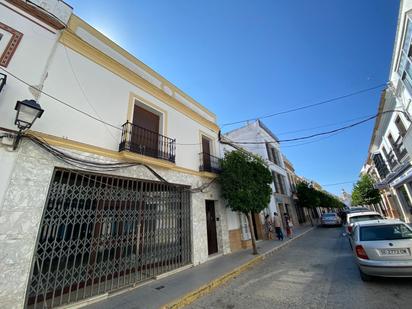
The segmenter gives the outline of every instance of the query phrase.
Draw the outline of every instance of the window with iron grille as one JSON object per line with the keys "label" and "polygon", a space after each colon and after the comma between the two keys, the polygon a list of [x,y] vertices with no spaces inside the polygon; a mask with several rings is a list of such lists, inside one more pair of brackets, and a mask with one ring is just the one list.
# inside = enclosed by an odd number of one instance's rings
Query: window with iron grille
{"label": "window with iron grille", "polygon": [[387,176],[389,172],[387,167],[380,153],[377,153],[373,155],[373,160],[376,168],[381,179],[383,179]]}
{"label": "window with iron grille", "polygon": [[36,244],[26,302],[27,307],[40,308],[48,308],[67,304],[134,284],[191,263],[190,204],[190,194],[187,187],[159,182],[121,177],[56,168],[50,186]]}
{"label": "window with iron grille", "polygon": [[399,135],[403,137],[404,137],[406,133],[406,129],[400,117],[401,116],[397,116],[396,120],[395,121],[396,126],[399,132]]}

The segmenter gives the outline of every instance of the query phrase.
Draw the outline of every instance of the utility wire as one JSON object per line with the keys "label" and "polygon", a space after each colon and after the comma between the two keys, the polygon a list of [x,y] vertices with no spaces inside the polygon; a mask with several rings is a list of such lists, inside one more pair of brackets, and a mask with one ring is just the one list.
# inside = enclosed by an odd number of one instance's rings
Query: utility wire
{"label": "utility wire", "polygon": [[386,86],[387,86],[387,83],[383,83],[372,87],[363,89],[343,95],[322,101],[307,105],[304,105],[299,107],[286,110],[274,113],[253,118],[246,119],[238,121],[222,124],[221,128],[222,127],[237,124],[255,120],[268,118],[280,115],[294,112],[326,104],[330,103],[350,97],[354,96],[370,91]]}
{"label": "utility wire", "polygon": [[321,128],[336,126],[336,125],[348,123],[352,122],[352,121],[364,119],[368,117],[373,116],[373,114],[369,114],[369,115],[360,116],[355,118],[348,119],[343,121],[332,123],[316,126],[308,128],[304,128],[295,130],[287,131],[276,133],[277,136],[286,135],[293,133],[303,132],[304,131],[308,131]]}
{"label": "utility wire", "polygon": [[[288,139],[279,140],[277,141],[278,143],[295,141],[304,140],[319,136],[327,135],[333,133],[342,131],[360,125],[378,117],[380,115],[388,113],[399,112],[403,113],[409,121],[409,116],[405,111],[399,110],[388,110],[376,114],[360,121],[353,123],[349,125],[332,130],[317,133],[305,136]],[[232,141],[233,143],[238,144],[265,144],[268,142],[264,141]]]}
{"label": "utility wire", "polygon": [[20,78],[2,67],[0,67],[0,69],[16,79],[17,80],[41,93],[54,100],[73,110],[74,110],[92,119],[102,123],[111,127],[117,129],[121,131],[123,129],[122,128],[107,122],[92,115],[73,106],[42,90],[34,86]]}
{"label": "utility wire", "polygon": [[349,181],[336,183],[326,184],[321,184],[322,187],[328,186],[332,186],[344,184],[354,183],[358,180],[353,180],[355,181]]}
{"label": "utility wire", "polygon": [[87,96],[83,87],[81,84],[79,79],[75,71],[66,46],[62,46],[64,47],[66,57],[68,61],[69,66],[78,86],[87,104],[89,105],[96,115],[104,125],[106,130],[115,141],[117,141],[117,140],[113,134],[108,128],[107,124],[105,124],[102,118],[94,107],[91,103]]}
{"label": "utility wire", "polygon": [[[152,168],[146,164],[142,163],[126,161],[124,162],[116,162],[106,163],[87,160],[80,158],[64,152],[48,144],[45,140],[40,137],[35,136],[31,134],[25,133],[22,137],[28,139],[43,149],[48,152],[61,161],[69,165],[80,169],[85,171],[94,172],[100,172],[115,171],[120,169],[132,167],[137,166],[143,166],[153,174],[157,179],[166,184],[172,186],[181,186],[169,182],[158,173]],[[192,193],[197,193],[202,192],[210,186],[216,181],[216,177],[210,181],[200,186],[195,188],[185,189],[182,191],[188,191]]]}

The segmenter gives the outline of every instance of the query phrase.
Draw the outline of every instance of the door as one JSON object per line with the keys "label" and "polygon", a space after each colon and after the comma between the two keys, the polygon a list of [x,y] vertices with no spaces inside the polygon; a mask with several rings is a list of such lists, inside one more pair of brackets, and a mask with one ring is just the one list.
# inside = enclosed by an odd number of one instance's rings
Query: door
{"label": "door", "polygon": [[211,154],[210,140],[202,136],[202,143],[203,161],[203,166],[205,171],[211,171],[211,163],[210,152]]}
{"label": "door", "polygon": [[214,201],[212,200],[206,200],[206,210],[207,228],[208,250],[208,254],[210,255],[218,252],[217,236],[216,225],[216,218]]}
{"label": "door", "polygon": [[160,117],[157,115],[139,106],[135,105],[134,108],[133,118],[132,139],[132,151],[145,155],[154,157],[158,157],[159,141],[159,127]]}

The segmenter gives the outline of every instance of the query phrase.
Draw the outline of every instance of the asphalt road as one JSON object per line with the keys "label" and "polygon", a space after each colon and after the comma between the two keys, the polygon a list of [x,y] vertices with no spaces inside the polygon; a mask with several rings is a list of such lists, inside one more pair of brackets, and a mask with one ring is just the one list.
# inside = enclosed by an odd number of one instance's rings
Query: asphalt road
{"label": "asphalt road", "polygon": [[341,228],[318,228],[297,240],[231,281],[186,308],[198,309],[222,308],[226,309],[241,308],[249,309],[266,308],[368,308],[412,308],[412,279],[404,279],[382,278],[366,283],[361,281],[351,253],[347,239],[343,237]]}

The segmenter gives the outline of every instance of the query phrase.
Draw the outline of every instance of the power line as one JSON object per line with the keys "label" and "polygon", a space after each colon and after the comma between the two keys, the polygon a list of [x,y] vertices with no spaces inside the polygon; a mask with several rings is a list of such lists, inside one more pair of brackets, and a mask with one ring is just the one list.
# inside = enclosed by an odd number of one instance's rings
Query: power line
{"label": "power line", "polygon": [[[409,121],[409,116],[405,111],[399,110],[388,110],[376,114],[376,115],[367,118],[349,125],[332,130],[317,133],[305,136],[294,138],[281,140],[277,140],[278,143],[295,141],[304,140],[319,136],[328,135],[332,133],[339,132],[362,124],[374,119],[380,115],[388,113],[399,112],[403,113],[407,118]],[[264,141],[232,141],[233,143],[238,144],[265,144],[268,142]]]}
{"label": "power line", "polygon": [[276,133],[277,136],[284,135],[306,131],[310,131],[310,130],[322,128],[327,127],[335,126],[335,125],[348,123],[353,121],[363,119],[367,117],[374,116],[371,114],[367,115],[361,116],[354,118],[348,119],[343,121],[316,126],[308,128],[304,128],[290,131],[286,131],[278,133]]}
{"label": "power line", "polygon": [[[14,74],[3,68],[0,69],[5,72],[19,81],[30,87],[31,87],[50,98],[62,104],[67,107],[76,111],[94,120],[116,129],[122,131],[122,128],[112,124],[100,118],[94,116],[78,108],[73,106],[66,102],[30,84]],[[361,121],[354,123],[344,127],[324,132],[322,132],[306,136],[289,139],[280,140],[277,142],[288,142],[309,139],[318,136],[327,135],[344,130],[359,125],[377,117],[379,113]],[[324,104],[338,100],[347,97],[368,91],[381,87],[387,84],[380,84],[380,85],[355,92],[335,98],[320,102],[286,111],[281,112],[261,117],[262,118],[266,118],[294,111],[308,108],[314,106]],[[267,142],[245,141],[242,142],[238,141],[232,141],[232,143],[237,144],[262,144]],[[176,145],[189,146],[197,146],[202,143],[176,143]],[[381,114],[393,111],[386,111],[379,114]],[[398,111],[404,113],[404,111]],[[240,121],[239,123],[244,121]]]}
{"label": "power line", "polygon": [[122,128],[107,122],[92,115],[73,106],[68,103],[63,101],[52,95],[34,86],[15,75],[2,67],[0,69],[24,84],[36,90],[50,98],[62,104],[67,107],[80,113],[92,119],[102,123],[116,129],[121,130],[122,130]]}
{"label": "power line", "polygon": [[332,186],[344,184],[354,183],[358,180],[353,180],[355,181],[348,181],[336,183],[326,184],[321,184],[322,187],[328,186]]}
{"label": "power line", "polygon": [[[104,123],[103,119],[102,118],[94,107],[91,103],[87,96],[83,87],[81,84],[79,79],[75,71],[71,60],[69,56],[68,51],[66,46],[62,46],[64,47],[66,57],[68,61],[69,66],[73,75],[80,90],[87,104],[89,105],[96,115],[100,120],[100,121]],[[113,134],[112,131],[109,130],[106,124],[104,124],[106,130],[115,141],[117,141],[117,140]]]}
{"label": "power line", "polygon": [[360,90],[343,95],[322,101],[311,104],[298,107],[270,114],[252,118],[242,120],[229,123],[222,124],[221,128],[222,127],[237,124],[255,120],[268,118],[280,115],[298,111],[330,103],[350,97],[364,93],[370,91],[383,87],[383,86],[387,86],[387,83],[383,83],[369,88],[365,88]]}

